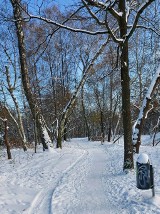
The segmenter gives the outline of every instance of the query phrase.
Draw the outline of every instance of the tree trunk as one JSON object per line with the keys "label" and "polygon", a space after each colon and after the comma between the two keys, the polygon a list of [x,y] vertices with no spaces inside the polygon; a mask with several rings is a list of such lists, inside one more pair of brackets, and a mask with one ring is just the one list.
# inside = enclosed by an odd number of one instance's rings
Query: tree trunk
{"label": "tree trunk", "polygon": [[[128,49],[128,40],[126,40],[120,44],[121,52],[121,76],[122,96],[122,111],[123,119],[124,139],[124,164],[123,169],[125,170],[132,169],[134,168],[133,155],[132,134],[131,117],[130,98],[130,85],[129,68]],[[121,38],[124,39],[126,38],[127,32],[126,14],[125,7],[125,1],[120,0],[122,1],[119,1],[119,9],[121,13],[122,11],[123,16],[119,18],[120,34]]]}
{"label": "tree trunk", "polygon": [[106,45],[108,42],[108,40],[101,45],[99,49],[94,56],[90,62],[90,64],[84,70],[83,75],[75,91],[67,104],[62,113],[62,116],[59,124],[58,133],[57,144],[57,148],[62,148],[62,138],[64,135],[65,122],[71,109],[72,109],[77,97],[80,90],[84,85],[86,80],[92,69],[94,61],[96,60],[103,51],[106,46]]}
{"label": "tree trunk", "polygon": [[84,90],[82,86],[81,97],[81,101],[83,114],[84,120],[86,126],[87,132],[88,141],[90,141],[90,131],[88,122],[85,109],[84,100]]}
{"label": "tree trunk", "polygon": [[26,56],[25,41],[24,37],[23,26],[21,10],[20,3],[22,2],[19,0],[10,0],[13,8],[13,12],[15,21],[15,25],[17,30],[18,44],[20,60],[21,70],[21,75],[24,91],[32,113],[33,117],[36,121],[38,130],[38,133],[40,136],[41,141],[44,149],[48,149],[48,148],[44,133],[44,128],[46,131],[46,129],[43,117],[38,106],[36,104],[36,100],[35,100],[31,90],[29,78],[27,61]]}
{"label": "tree trunk", "polygon": [[122,109],[123,121],[124,139],[124,170],[126,169],[130,169],[134,168],[133,158],[133,154],[132,135],[131,117],[130,102],[130,84],[129,86],[130,81],[129,77],[128,58],[128,42],[125,42],[121,48],[122,48],[121,63],[121,76],[122,94]]}
{"label": "tree trunk", "polygon": [[16,122],[16,120],[11,113],[7,107],[5,105],[5,108],[8,112],[9,114],[16,124],[18,129],[19,134],[21,138],[23,150],[26,151],[27,151],[27,141],[25,133],[22,119],[20,110],[16,97],[15,97],[13,92],[13,88],[11,84],[10,79],[9,70],[7,66],[5,67],[6,69],[6,73],[8,88],[8,90],[11,96],[15,106],[18,118]]}
{"label": "tree trunk", "polygon": [[100,119],[101,133],[101,142],[102,144],[105,140],[104,126],[104,117],[102,109],[100,109]]}
{"label": "tree trunk", "polygon": [[64,141],[67,141],[67,118],[64,123],[64,137],[63,135]]}
{"label": "tree trunk", "polygon": [[154,130],[153,140],[152,145],[155,146],[155,139],[159,126],[160,121],[160,117],[158,117],[157,123],[153,130]]}
{"label": "tree trunk", "polygon": [[109,124],[108,135],[108,142],[112,141],[111,140],[112,134],[110,133],[112,133],[111,129],[112,131],[111,126],[111,124]]}
{"label": "tree trunk", "polygon": [[135,124],[134,123],[133,136],[133,143],[136,148],[136,153],[139,153],[139,148],[141,144],[141,138],[142,130],[145,119],[147,116],[147,115],[151,108],[152,110],[151,103],[151,98],[156,88],[159,83],[160,79],[160,65],[156,73],[153,78],[149,88],[147,92],[143,101],[142,107],[141,107],[138,118]]}
{"label": "tree trunk", "polygon": [[5,118],[4,122],[5,126],[5,132],[4,139],[7,150],[8,159],[12,159],[10,150],[10,146],[8,140],[7,134],[8,132],[7,121]]}
{"label": "tree trunk", "polygon": [[[104,105],[103,107],[100,100],[100,95],[97,88],[95,88],[94,91],[96,99],[97,105],[99,109],[100,113],[100,125],[101,139],[101,143],[105,142],[104,141],[105,136],[104,129],[104,117],[103,113],[104,109]],[[103,101],[104,103],[104,100]]]}
{"label": "tree trunk", "polygon": [[60,124],[58,131],[57,142],[56,148],[61,148],[62,150],[62,141],[64,129],[64,124]]}

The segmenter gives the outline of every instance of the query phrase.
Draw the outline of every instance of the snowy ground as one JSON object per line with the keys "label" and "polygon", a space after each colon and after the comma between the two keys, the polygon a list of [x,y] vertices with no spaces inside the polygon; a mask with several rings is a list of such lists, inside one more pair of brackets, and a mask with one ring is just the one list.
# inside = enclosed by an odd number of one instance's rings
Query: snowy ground
{"label": "snowy ground", "polygon": [[[12,150],[13,160],[7,160],[4,151],[0,151],[0,214],[154,214],[160,213],[160,146],[153,147],[147,144],[142,145],[140,151],[148,154],[155,170],[155,188],[156,196],[152,198],[152,190],[140,190],[136,188],[136,169],[126,175],[122,170],[123,162],[123,145],[120,140],[114,144],[106,142],[103,146],[98,142],[88,142],[87,139],[72,139],[71,142],[64,143],[64,148],[61,150],[57,149],[52,152],[42,152],[40,148],[35,155],[33,149],[25,153],[21,150]],[[137,160],[137,155],[134,155],[135,161]],[[148,142],[146,138],[143,142]]]}

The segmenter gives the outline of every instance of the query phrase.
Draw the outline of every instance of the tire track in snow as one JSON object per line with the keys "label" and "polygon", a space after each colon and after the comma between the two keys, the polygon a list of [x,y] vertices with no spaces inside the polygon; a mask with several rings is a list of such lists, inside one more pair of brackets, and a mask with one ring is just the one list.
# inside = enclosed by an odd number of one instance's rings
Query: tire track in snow
{"label": "tire track in snow", "polygon": [[55,213],[54,211],[53,213],[52,202],[54,193],[61,184],[66,177],[71,173],[72,169],[82,161],[84,160],[87,155],[87,151],[84,150],[81,156],[72,164],[65,170],[63,172],[59,177],[58,175],[57,182],[54,183],[54,185],[53,187],[50,183],[49,186],[44,186],[45,190],[41,190],[36,196],[32,202],[30,207],[25,211],[22,213],[27,214],[46,214]]}
{"label": "tire track in snow", "polygon": [[107,193],[108,189],[107,185],[105,185],[104,181],[104,177],[108,177],[108,172],[105,167],[107,159],[107,155],[103,146],[99,145],[95,145],[94,143],[87,142],[87,144],[77,144],[77,147],[85,149],[89,152],[88,153],[87,157],[78,165],[62,179],[58,186],[54,192],[52,198],[52,214],[112,214],[119,214],[124,210],[120,209],[112,202],[113,198],[111,198],[110,193]]}
{"label": "tire track in snow", "polygon": [[70,205],[71,203],[75,205],[76,205],[78,200],[77,197],[77,193],[81,187],[82,184],[84,179],[85,179],[88,169],[86,169],[86,165],[88,168],[88,154],[89,154],[87,150],[85,150],[85,154],[86,154],[74,167],[67,171],[67,173],[61,179],[58,184],[53,193],[52,200],[52,212],[50,213],[55,214],[70,213],[69,208],[70,210]]}

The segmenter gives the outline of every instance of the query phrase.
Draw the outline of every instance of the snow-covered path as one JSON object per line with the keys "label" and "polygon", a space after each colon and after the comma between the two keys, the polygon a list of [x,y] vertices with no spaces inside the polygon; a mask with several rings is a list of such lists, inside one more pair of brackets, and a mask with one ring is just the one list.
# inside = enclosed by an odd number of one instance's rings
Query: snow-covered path
{"label": "snow-covered path", "polygon": [[[118,144],[106,143],[102,145],[98,142],[89,142],[85,139],[73,139],[71,142],[65,143],[63,150],[57,150],[52,153],[40,152],[36,154],[32,152],[25,153],[15,150],[12,161],[4,160],[0,164],[0,213],[7,214],[120,214],[145,214],[160,213],[160,187],[159,189],[160,180],[159,176],[156,176],[156,183],[158,184],[156,188],[156,197],[152,199],[151,194],[151,190],[141,191],[136,188],[136,175],[135,170],[126,175],[122,170],[123,160],[123,148],[122,144]],[[158,146],[151,155],[156,161],[157,166],[156,175],[160,173],[157,156],[160,149]]]}
{"label": "snow-covered path", "polygon": [[92,214],[92,213],[99,214],[114,213],[120,214],[120,209],[116,208],[110,199],[107,185],[106,184],[109,176],[109,172],[106,168],[107,156],[106,151],[103,146],[99,143],[98,145],[92,146],[88,144],[81,142],[76,141],[74,147],[81,151],[82,155],[75,160],[63,173],[63,174],[55,185],[48,188],[44,190],[37,194],[30,207],[26,212],[30,214],[34,214],[35,213],[40,214],[44,213],[63,214],[68,213],[73,214],[77,213]]}
{"label": "snow-covered path", "polygon": [[[85,214],[91,214],[93,213],[98,214],[115,213],[120,213],[120,209],[116,208],[110,199],[108,189],[106,184],[108,175],[108,171],[106,168],[107,155],[102,145],[99,144],[97,150],[97,145],[91,147],[87,145],[81,143],[81,147],[87,154],[70,172],[68,176],[64,178],[55,191],[52,198],[52,213],[60,214],[65,213],[76,214],[74,213]],[[79,143],[78,146],[79,148]]]}

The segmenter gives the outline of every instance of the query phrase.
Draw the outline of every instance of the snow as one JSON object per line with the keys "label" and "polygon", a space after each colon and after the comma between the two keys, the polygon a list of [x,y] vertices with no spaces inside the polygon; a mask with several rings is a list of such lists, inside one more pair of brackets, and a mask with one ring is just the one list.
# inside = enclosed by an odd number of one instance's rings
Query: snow
{"label": "snow", "polygon": [[117,13],[121,18],[123,16],[123,12],[117,12]]}
{"label": "snow", "polygon": [[126,9],[126,24],[128,21],[128,19],[130,11],[130,2],[128,1],[126,1],[126,7],[125,5]]}
{"label": "snow", "polygon": [[47,141],[48,149],[47,151],[53,153],[55,152],[53,146],[51,142],[51,140],[46,129],[47,128],[43,128],[43,133],[45,141],[46,143]]}
{"label": "snow", "polygon": [[137,159],[137,162],[142,164],[146,164],[149,163],[149,158],[147,154],[143,153],[142,154],[141,153]]}
{"label": "snow", "polygon": [[[141,190],[136,188],[136,169],[127,174],[122,171],[123,165],[123,140],[122,138],[114,144],[106,142],[102,146],[100,142],[88,142],[86,138],[78,139],[73,139],[68,142],[64,142],[63,149],[54,149],[54,153],[47,152],[43,152],[40,145],[37,149],[37,154],[34,153],[34,149],[30,149],[26,152],[20,149],[11,149],[13,160],[7,160],[6,151],[1,149],[0,152],[0,213],[5,214],[81,214],[147,214],[156,214],[160,213],[160,170],[159,166],[160,158],[160,148],[159,144],[155,147],[151,147],[151,139],[148,135],[142,138],[143,145],[140,148],[140,152],[147,154],[153,165],[155,174],[155,196],[153,199],[151,190]],[[137,153],[134,157],[135,164],[138,156]]]}

